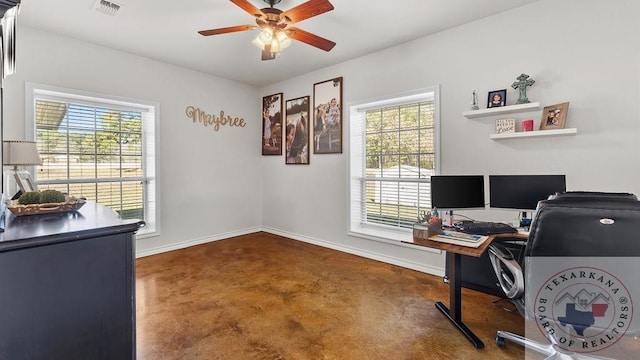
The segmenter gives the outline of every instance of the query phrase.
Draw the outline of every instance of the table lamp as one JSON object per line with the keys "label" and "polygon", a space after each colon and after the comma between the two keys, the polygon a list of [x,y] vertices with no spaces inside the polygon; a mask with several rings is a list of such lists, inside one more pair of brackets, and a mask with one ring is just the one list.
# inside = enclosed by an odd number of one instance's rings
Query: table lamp
{"label": "table lamp", "polygon": [[22,192],[35,191],[36,189],[31,180],[31,177],[28,171],[19,169],[19,166],[24,166],[41,165],[42,161],[39,155],[36,143],[32,141],[6,140],[3,143],[3,166],[13,166],[13,170],[8,172],[5,178],[5,193],[9,196],[15,192],[17,192],[16,185]]}

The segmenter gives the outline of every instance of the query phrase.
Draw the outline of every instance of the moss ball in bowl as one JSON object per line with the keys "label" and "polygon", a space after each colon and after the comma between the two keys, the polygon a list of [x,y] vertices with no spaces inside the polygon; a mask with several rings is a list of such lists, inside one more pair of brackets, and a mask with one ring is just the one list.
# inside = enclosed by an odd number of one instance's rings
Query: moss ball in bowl
{"label": "moss ball in bowl", "polygon": [[58,203],[65,202],[66,198],[64,194],[59,191],[55,190],[45,190],[41,192],[40,193],[40,197],[39,202],[42,203]]}
{"label": "moss ball in bowl", "polygon": [[35,191],[33,192],[26,192],[21,195],[18,199],[18,203],[22,205],[37,204],[40,202],[40,192]]}

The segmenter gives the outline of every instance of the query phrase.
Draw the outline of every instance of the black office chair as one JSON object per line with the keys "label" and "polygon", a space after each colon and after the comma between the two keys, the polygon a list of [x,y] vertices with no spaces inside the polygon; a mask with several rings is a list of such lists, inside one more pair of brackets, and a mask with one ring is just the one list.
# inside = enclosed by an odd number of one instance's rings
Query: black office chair
{"label": "black office chair", "polygon": [[[575,349],[568,345],[584,345],[590,334],[597,334],[606,340],[606,336],[619,331],[607,326],[613,323],[604,321],[606,316],[626,316],[622,308],[623,292],[613,294],[605,285],[597,283],[599,278],[616,285],[618,278],[610,275],[625,272],[637,274],[640,269],[639,260],[629,258],[640,256],[640,204],[635,195],[622,193],[569,192],[539,203],[525,249],[525,259],[522,264],[518,263],[507,249],[499,244],[490,244],[489,256],[500,285],[505,294],[529,323],[535,322],[545,343],[535,341],[510,332],[498,331],[496,341],[498,346],[505,347],[508,340],[544,355],[549,359],[606,359],[589,353],[599,348],[588,342],[586,348]],[[624,333],[637,335],[639,329],[638,321],[624,319]],[[591,271],[586,271],[585,279],[579,278],[585,268],[593,269],[595,279],[590,279]]]}

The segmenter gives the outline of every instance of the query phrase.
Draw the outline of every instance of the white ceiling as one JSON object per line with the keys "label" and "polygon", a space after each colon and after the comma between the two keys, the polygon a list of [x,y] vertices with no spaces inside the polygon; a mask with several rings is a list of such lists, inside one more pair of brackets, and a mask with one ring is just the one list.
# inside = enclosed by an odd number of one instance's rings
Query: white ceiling
{"label": "white ceiling", "polygon": [[[105,15],[93,9],[96,0],[23,0],[18,20],[19,24],[52,32],[180,66],[260,87],[271,84],[437,32],[536,1],[530,0],[330,0],[336,9],[324,14],[299,22],[295,26],[336,42],[334,49],[327,52],[296,41],[273,61],[260,61],[260,50],[250,43],[257,34],[256,30],[205,37],[198,34],[199,30],[256,23],[252,17],[228,0],[111,0],[122,7],[116,16]],[[283,0],[276,7],[285,11],[307,0]],[[269,6],[261,0],[248,0],[259,9]]]}

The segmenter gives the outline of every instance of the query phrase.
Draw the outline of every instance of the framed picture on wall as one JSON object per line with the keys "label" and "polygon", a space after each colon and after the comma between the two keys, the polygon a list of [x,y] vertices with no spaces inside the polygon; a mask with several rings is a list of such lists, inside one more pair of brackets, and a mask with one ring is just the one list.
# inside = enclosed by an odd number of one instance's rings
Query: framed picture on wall
{"label": "framed picture on wall", "polygon": [[309,164],[309,124],[310,96],[305,96],[286,101],[286,110],[285,141],[286,155],[285,164]]}
{"label": "framed picture on wall", "polygon": [[542,118],[540,124],[540,130],[559,129],[564,129],[566,124],[566,119],[568,111],[569,102],[561,103],[544,107],[542,114]]}
{"label": "framed picture on wall", "polygon": [[342,153],[342,129],[343,125],[342,116],[342,90],[343,78],[339,77],[314,84],[313,101],[314,145],[313,143],[314,154],[321,154]]}
{"label": "framed picture on wall", "polygon": [[282,135],[283,129],[282,125],[283,103],[283,92],[263,97],[262,106],[262,155],[282,155]]}
{"label": "framed picture on wall", "polygon": [[492,108],[505,106],[506,104],[506,89],[501,89],[503,90],[497,90],[491,91],[488,93],[488,97],[487,108]]}

